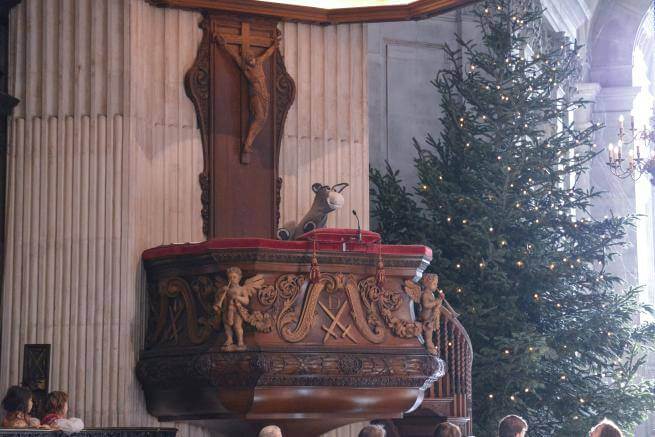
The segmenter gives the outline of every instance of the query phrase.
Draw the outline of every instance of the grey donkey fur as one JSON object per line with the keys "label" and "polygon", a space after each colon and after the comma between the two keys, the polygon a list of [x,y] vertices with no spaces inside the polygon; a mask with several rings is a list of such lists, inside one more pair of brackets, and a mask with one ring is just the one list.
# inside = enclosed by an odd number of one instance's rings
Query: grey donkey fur
{"label": "grey donkey fur", "polygon": [[349,184],[347,183],[340,183],[331,187],[320,183],[314,183],[311,190],[316,194],[311,208],[299,223],[294,226],[279,229],[278,234],[278,238],[282,240],[295,240],[303,234],[319,228],[324,228],[326,224],[328,214],[333,211],[342,207],[344,203],[344,199],[341,193]]}

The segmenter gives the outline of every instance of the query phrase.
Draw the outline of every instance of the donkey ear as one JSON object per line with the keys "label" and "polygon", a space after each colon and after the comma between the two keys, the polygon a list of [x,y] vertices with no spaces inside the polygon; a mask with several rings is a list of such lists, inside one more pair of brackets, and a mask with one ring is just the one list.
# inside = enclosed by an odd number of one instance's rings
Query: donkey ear
{"label": "donkey ear", "polygon": [[314,193],[318,193],[322,187],[322,184],[320,183],[314,183],[312,186],[312,190]]}
{"label": "donkey ear", "polygon": [[341,183],[334,185],[332,188],[332,190],[337,192],[340,193],[347,187],[350,185],[347,183]]}

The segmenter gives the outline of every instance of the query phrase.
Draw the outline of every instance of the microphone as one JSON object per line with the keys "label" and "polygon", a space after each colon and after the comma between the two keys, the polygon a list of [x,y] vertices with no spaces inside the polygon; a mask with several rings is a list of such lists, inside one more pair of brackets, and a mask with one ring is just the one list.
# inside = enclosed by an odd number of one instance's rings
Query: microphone
{"label": "microphone", "polygon": [[355,210],[352,210],[352,213],[355,217],[357,221],[357,229],[358,231],[357,238],[360,243],[362,240],[362,234],[359,217],[358,216]]}

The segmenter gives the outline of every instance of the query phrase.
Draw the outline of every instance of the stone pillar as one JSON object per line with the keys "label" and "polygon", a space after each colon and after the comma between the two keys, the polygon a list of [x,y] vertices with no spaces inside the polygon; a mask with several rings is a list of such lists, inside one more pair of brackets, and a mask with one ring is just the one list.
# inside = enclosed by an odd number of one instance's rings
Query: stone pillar
{"label": "stone pillar", "polygon": [[331,185],[343,182],[351,184],[344,192],[345,206],[329,216],[328,227],[356,228],[356,221],[351,211],[356,210],[362,222],[362,228],[368,228],[369,208],[369,189],[368,176],[369,152],[366,47],[366,27],[361,24],[326,26],[291,23],[283,23],[282,27],[283,37],[283,50],[286,67],[296,84],[297,92],[296,99],[288,114],[280,156],[280,175],[283,180],[280,226],[301,219],[311,206],[314,195],[310,187],[315,181]]}
{"label": "stone pillar", "polygon": [[[200,36],[199,14],[154,8],[142,1],[24,0],[10,14],[10,89],[21,101],[10,120],[6,265],[3,298],[0,391],[20,381],[24,343],[51,343],[51,389],[70,392],[70,414],[83,418],[87,426],[154,426],[159,423],[146,412],[142,393],[133,371],[141,344],[145,306],[140,261],[141,250],[158,244],[202,239],[197,177],[203,159],[194,111],[182,88],[182,77],[193,61]],[[181,436],[207,434],[203,429],[177,423]]]}
{"label": "stone pillar", "polygon": [[[581,83],[577,85],[577,93],[575,97],[577,99],[582,99],[591,103],[588,104],[574,112],[574,123],[577,130],[581,131],[591,127],[592,123],[598,122],[594,118],[594,107],[596,98],[601,89],[600,85],[596,83]],[[578,178],[578,186],[583,189],[588,189],[590,186],[590,172],[587,172]],[[603,149],[602,145],[596,145],[597,150]]]}
{"label": "stone pillar", "polygon": [[[597,191],[604,191],[608,194],[595,201],[590,212],[596,217],[601,218],[606,215],[623,216],[636,213],[635,194],[635,184],[631,178],[620,179],[612,174],[606,164],[608,160],[607,152],[603,151],[591,163],[589,174],[589,184]],[[605,128],[598,132],[596,139],[597,146],[606,149],[609,143],[617,144],[618,124],[619,115],[623,115],[628,127],[634,100],[640,90],[636,87],[626,86],[627,87],[602,87],[597,95],[592,117],[594,121],[604,124]],[[629,244],[621,255],[611,266],[610,270],[633,286],[638,283],[636,246],[637,242],[637,237],[634,229],[628,229],[626,237]],[[623,150],[624,156],[627,156],[627,150]]]}

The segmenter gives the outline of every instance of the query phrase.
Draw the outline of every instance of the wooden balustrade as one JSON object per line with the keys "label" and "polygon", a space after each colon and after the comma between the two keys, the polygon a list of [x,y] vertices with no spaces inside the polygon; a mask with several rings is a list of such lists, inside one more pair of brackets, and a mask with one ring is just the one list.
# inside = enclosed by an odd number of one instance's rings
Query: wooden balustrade
{"label": "wooden balustrade", "polygon": [[431,389],[426,392],[424,406],[432,407],[436,413],[448,418],[462,426],[467,435],[471,435],[472,395],[471,381],[472,347],[468,334],[458,319],[456,314],[449,305],[444,305],[441,310],[441,315],[439,325],[435,333],[435,344],[438,350],[440,358],[447,362],[447,371],[443,378],[437,381]]}

